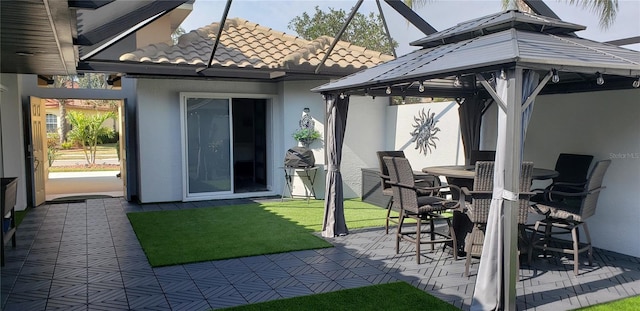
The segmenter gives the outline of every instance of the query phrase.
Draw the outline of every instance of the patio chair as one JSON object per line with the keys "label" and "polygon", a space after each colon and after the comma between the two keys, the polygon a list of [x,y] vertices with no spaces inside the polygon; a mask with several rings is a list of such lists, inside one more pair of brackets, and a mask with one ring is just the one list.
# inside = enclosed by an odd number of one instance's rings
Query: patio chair
{"label": "patio chair", "polygon": [[472,150],[470,154],[470,156],[469,161],[470,161],[469,165],[475,165],[476,162],[481,161],[494,161],[495,159],[495,151],[485,150]]}
{"label": "patio chair", "polygon": [[[438,195],[438,191],[445,189],[457,189],[450,185],[446,186],[428,187],[420,188],[416,186],[413,171],[408,160],[402,157],[384,157],[383,159],[389,171],[390,184],[392,188],[394,204],[400,208],[400,212],[396,236],[396,254],[398,254],[401,239],[415,243],[417,264],[420,264],[420,244],[430,244],[433,251],[435,244],[444,243],[443,249],[448,244],[452,245],[454,259],[457,260],[457,253],[454,246],[457,245],[456,239],[450,216],[441,213],[460,207],[459,201],[452,201],[445,199]],[[416,221],[415,232],[405,231],[403,227],[408,217]],[[437,221],[445,221],[448,228],[448,234],[437,231],[435,227]],[[432,193],[432,195],[417,195],[420,190]],[[423,223],[429,225],[429,231],[422,231]],[[429,234],[429,239],[422,239],[422,234]]]}
{"label": "patio chair", "polygon": [[592,155],[573,154],[565,153],[560,153],[555,164],[555,170],[560,174],[555,178],[553,178],[552,183],[544,189],[535,189],[533,191],[538,193],[530,200],[534,202],[555,201],[561,200],[562,196],[554,195],[556,198],[551,198],[551,191],[562,192],[575,192],[574,188],[582,189],[587,180],[587,175],[593,159]]}
{"label": "patio chair", "polygon": [[[476,164],[476,174],[473,184],[473,192],[464,186],[461,190],[465,198],[471,197],[471,202],[466,202],[466,206],[467,214],[473,225],[471,234],[465,244],[466,258],[464,275],[468,276],[472,256],[481,256],[486,227],[493,193],[494,165],[494,161],[478,161]],[[533,193],[529,191],[532,180],[533,162],[522,162],[519,190],[520,191],[519,202],[519,207],[518,220],[520,241],[524,236],[524,226],[527,221],[527,217],[529,212],[529,199]]]}
{"label": "patio chair", "polygon": [[[387,156],[392,157],[397,157],[406,158],[404,152],[400,150],[401,151],[377,151],[377,155],[379,162],[379,167],[380,171],[379,175],[381,180],[381,189],[383,195],[389,197],[389,200],[386,207],[387,208],[387,212],[385,224],[385,234],[388,234],[389,228],[389,223],[398,224],[398,219],[399,217],[391,215],[392,208],[398,212],[399,212],[399,208],[395,208],[393,204],[393,192],[390,185],[388,184],[389,180],[389,174],[387,166],[384,161],[383,158]],[[414,178],[418,187],[428,187],[441,186],[441,182],[437,176],[426,174],[414,175]],[[431,192],[419,191],[418,195],[431,195]],[[445,192],[441,193],[445,195]]]}
{"label": "patio chair", "polygon": [[[546,255],[546,251],[558,252],[568,254],[573,254],[574,266],[574,274],[579,275],[579,254],[587,251],[589,265],[592,265],[592,247],[586,219],[595,214],[598,198],[601,190],[605,188],[602,184],[604,176],[612,160],[603,160],[597,162],[592,170],[586,183],[581,189],[574,189],[570,192],[564,192],[550,191],[553,199],[555,194],[564,197],[571,197],[580,199],[580,205],[567,204],[567,200],[555,201],[550,201],[534,204],[531,210],[546,217],[542,220],[536,221],[531,236],[528,259],[530,263],[533,256],[533,249],[541,249]],[[552,239],[553,235],[571,234],[572,241]],[[579,235],[579,227],[583,226],[586,242],[581,245]],[[571,247],[563,247],[567,242],[571,242]]]}

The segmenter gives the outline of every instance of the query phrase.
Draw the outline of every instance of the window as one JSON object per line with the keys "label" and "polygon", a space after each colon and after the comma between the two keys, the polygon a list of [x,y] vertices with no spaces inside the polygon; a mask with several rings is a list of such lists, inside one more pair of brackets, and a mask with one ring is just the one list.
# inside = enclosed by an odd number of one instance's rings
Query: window
{"label": "window", "polygon": [[46,129],[47,133],[53,133],[57,132],[58,124],[58,120],[57,122],[58,117],[56,115],[52,114],[46,114]]}

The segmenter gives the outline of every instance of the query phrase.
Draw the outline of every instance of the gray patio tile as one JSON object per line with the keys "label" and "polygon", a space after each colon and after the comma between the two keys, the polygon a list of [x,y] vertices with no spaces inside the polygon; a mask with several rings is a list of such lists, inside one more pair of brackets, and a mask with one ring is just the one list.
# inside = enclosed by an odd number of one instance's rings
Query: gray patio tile
{"label": "gray patio tile", "polygon": [[170,301],[171,310],[176,311],[183,310],[188,311],[209,310],[212,308],[206,300],[184,301],[174,302]]}
{"label": "gray patio tile", "polygon": [[76,296],[69,296],[49,298],[47,301],[46,310],[86,310],[87,307],[86,296],[74,295]]}
{"label": "gray patio tile", "polygon": [[193,291],[197,292],[198,290],[196,285],[192,279],[188,279],[186,280],[159,280],[160,285],[165,293],[174,293],[186,291]]}
{"label": "gray patio tile", "polygon": [[219,276],[221,277],[217,277],[203,278],[193,279],[193,280],[197,287],[201,289],[204,288],[229,285],[231,284],[226,278]]}
{"label": "gray patio tile", "polygon": [[245,294],[241,294],[244,296],[248,303],[255,303],[268,301],[277,299],[281,299],[282,297],[277,291],[273,290],[265,290],[263,291],[253,291]]}
{"label": "gray patio tile", "polygon": [[37,310],[45,310],[47,303],[47,299],[40,299],[36,300],[19,302],[14,302],[8,301],[4,306],[3,311],[14,311]]}
{"label": "gray patio tile", "polygon": [[127,295],[129,307],[132,310],[170,310],[169,304],[164,294],[152,294],[154,295],[136,296],[131,296]]}
{"label": "gray patio tile", "polygon": [[225,274],[225,278],[231,283],[233,284],[238,283],[248,282],[260,280],[259,276],[252,272],[244,272],[246,273],[229,274]]}
{"label": "gray patio tile", "polygon": [[276,265],[276,269],[262,270],[260,270],[255,272],[261,279],[267,281],[273,279],[277,279],[289,277],[290,275],[286,270],[279,268],[278,269]]}
{"label": "gray patio tile", "polygon": [[290,286],[286,287],[281,287],[276,289],[276,292],[283,298],[289,298],[310,295],[314,294],[315,293],[308,288],[309,287],[303,286]]}
{"label": "gray patio tile", "polygon": [[164,295],[163,291],[159,284],[147,284],[137,285],[132,287],[125,285],[125,292],[128,298],[131,299],[135,297],[144,297],[158,295]]}
{"label": "gray patio tile", "polygon": [[365,279],[361,277],[353,277],[355,278],[341,279],[335,280],[335,283],[336,282],[346,289],[351,288],[355,288],[373,285],[370,282]]}
{"label": "gray patio tile", "polygon": [[237,306],[244,305],[248,303],[244,297],[239,294],[234,295],[216,297],[211,299],[207,299],[210,306],[214,309],[218,309]]}
{"label": "gray patio tile", "polygon": [[306,285],[309,289],[315,293],[322,293],[331,292],[343,289],[341,285],[334,281],[329,281],[327,282],[322,282],[310,284]]}
{"label": "gray patio tile", "polygon": [[234,283],[233,286],[237,289],[239,293],[246,297],[250,294],[256,292],[262,292],[271,290],[271,287],[264,281],[260,279],[255,279],[257,280],[246,281],[239,283]]}
{"label": "gray patio tile", "polygon": [[235,287],[231,285],[221,285],[219,286],[214,286],[203,288],[199,288],[202,294],[206,299],[211,300],[217,297],[238,296],[242,295]]}

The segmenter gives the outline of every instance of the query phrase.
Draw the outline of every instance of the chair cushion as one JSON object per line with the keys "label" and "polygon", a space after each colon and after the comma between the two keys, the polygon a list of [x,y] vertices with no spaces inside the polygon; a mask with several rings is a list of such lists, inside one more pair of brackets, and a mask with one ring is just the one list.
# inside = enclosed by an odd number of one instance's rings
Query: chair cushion
{"label": "chair cushion", "polygon": [[429,196],[421,196],[417,198],[419,207],[418,209],[419,213],[425,213],[437,211],[443,211],[454,207],[459,202],[455,201],[451,201],[437,197]]}
{"label": "chair cushion", "polygon": [[537,213],[547,216],[549,218],[553,218],[565,220],[570,221],[582,222],[583,220],[580,214],[580,208],[561,204],[555,204],[552,202],[548,202],[544,204],[535,204],[532,206],[532,210]]}

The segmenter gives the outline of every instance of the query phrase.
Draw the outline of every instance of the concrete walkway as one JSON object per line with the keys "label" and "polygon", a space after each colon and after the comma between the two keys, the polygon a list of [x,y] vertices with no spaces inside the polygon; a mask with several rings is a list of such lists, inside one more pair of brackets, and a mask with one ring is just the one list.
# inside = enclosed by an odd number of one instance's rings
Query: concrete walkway
{"label": "concrete walkway", "polygon": [[89,171],[85,172],[50,172],[45,184],[46,200],[49,201],[62,197],[85,195],[103,195],[115,197],[123,197],[123,180],[115,176],[119,173],[119,171]]}
{"label": "concrete walkway", "polygon": [[[17,232],[18,247],[7,251],[6,264],[2,269],[2,310],[207,310],[396,281],[405,281],[464,310],[469,309],[475,281],[476,259],[470,279],[463,276],[464,259],[454,261],[449,253],[437,249],[434,253],[423,252],[422,264],[416,264],[410,243],[402,243],[401,254],[395,255],[393,234],[385,235],[382,228],[355,230],[349,235],[327,240],[334,244],[334,248],[153,268],[148,263],[145,255],[126,216],[128,212],[170,210],[247,203],[251,200],[233,200],[139,205],[127,202],[121,198],[89,200],[85,203],[47,204],[30,211]],[[640,294],[640,259],[611,252],[595,249],[593,266],[581,266],[581,275],[574,276],[571,262],[561,258],[536,260],[532,268],[523,265],[517,288],[517,304],[519,310],[566,310]]]}

